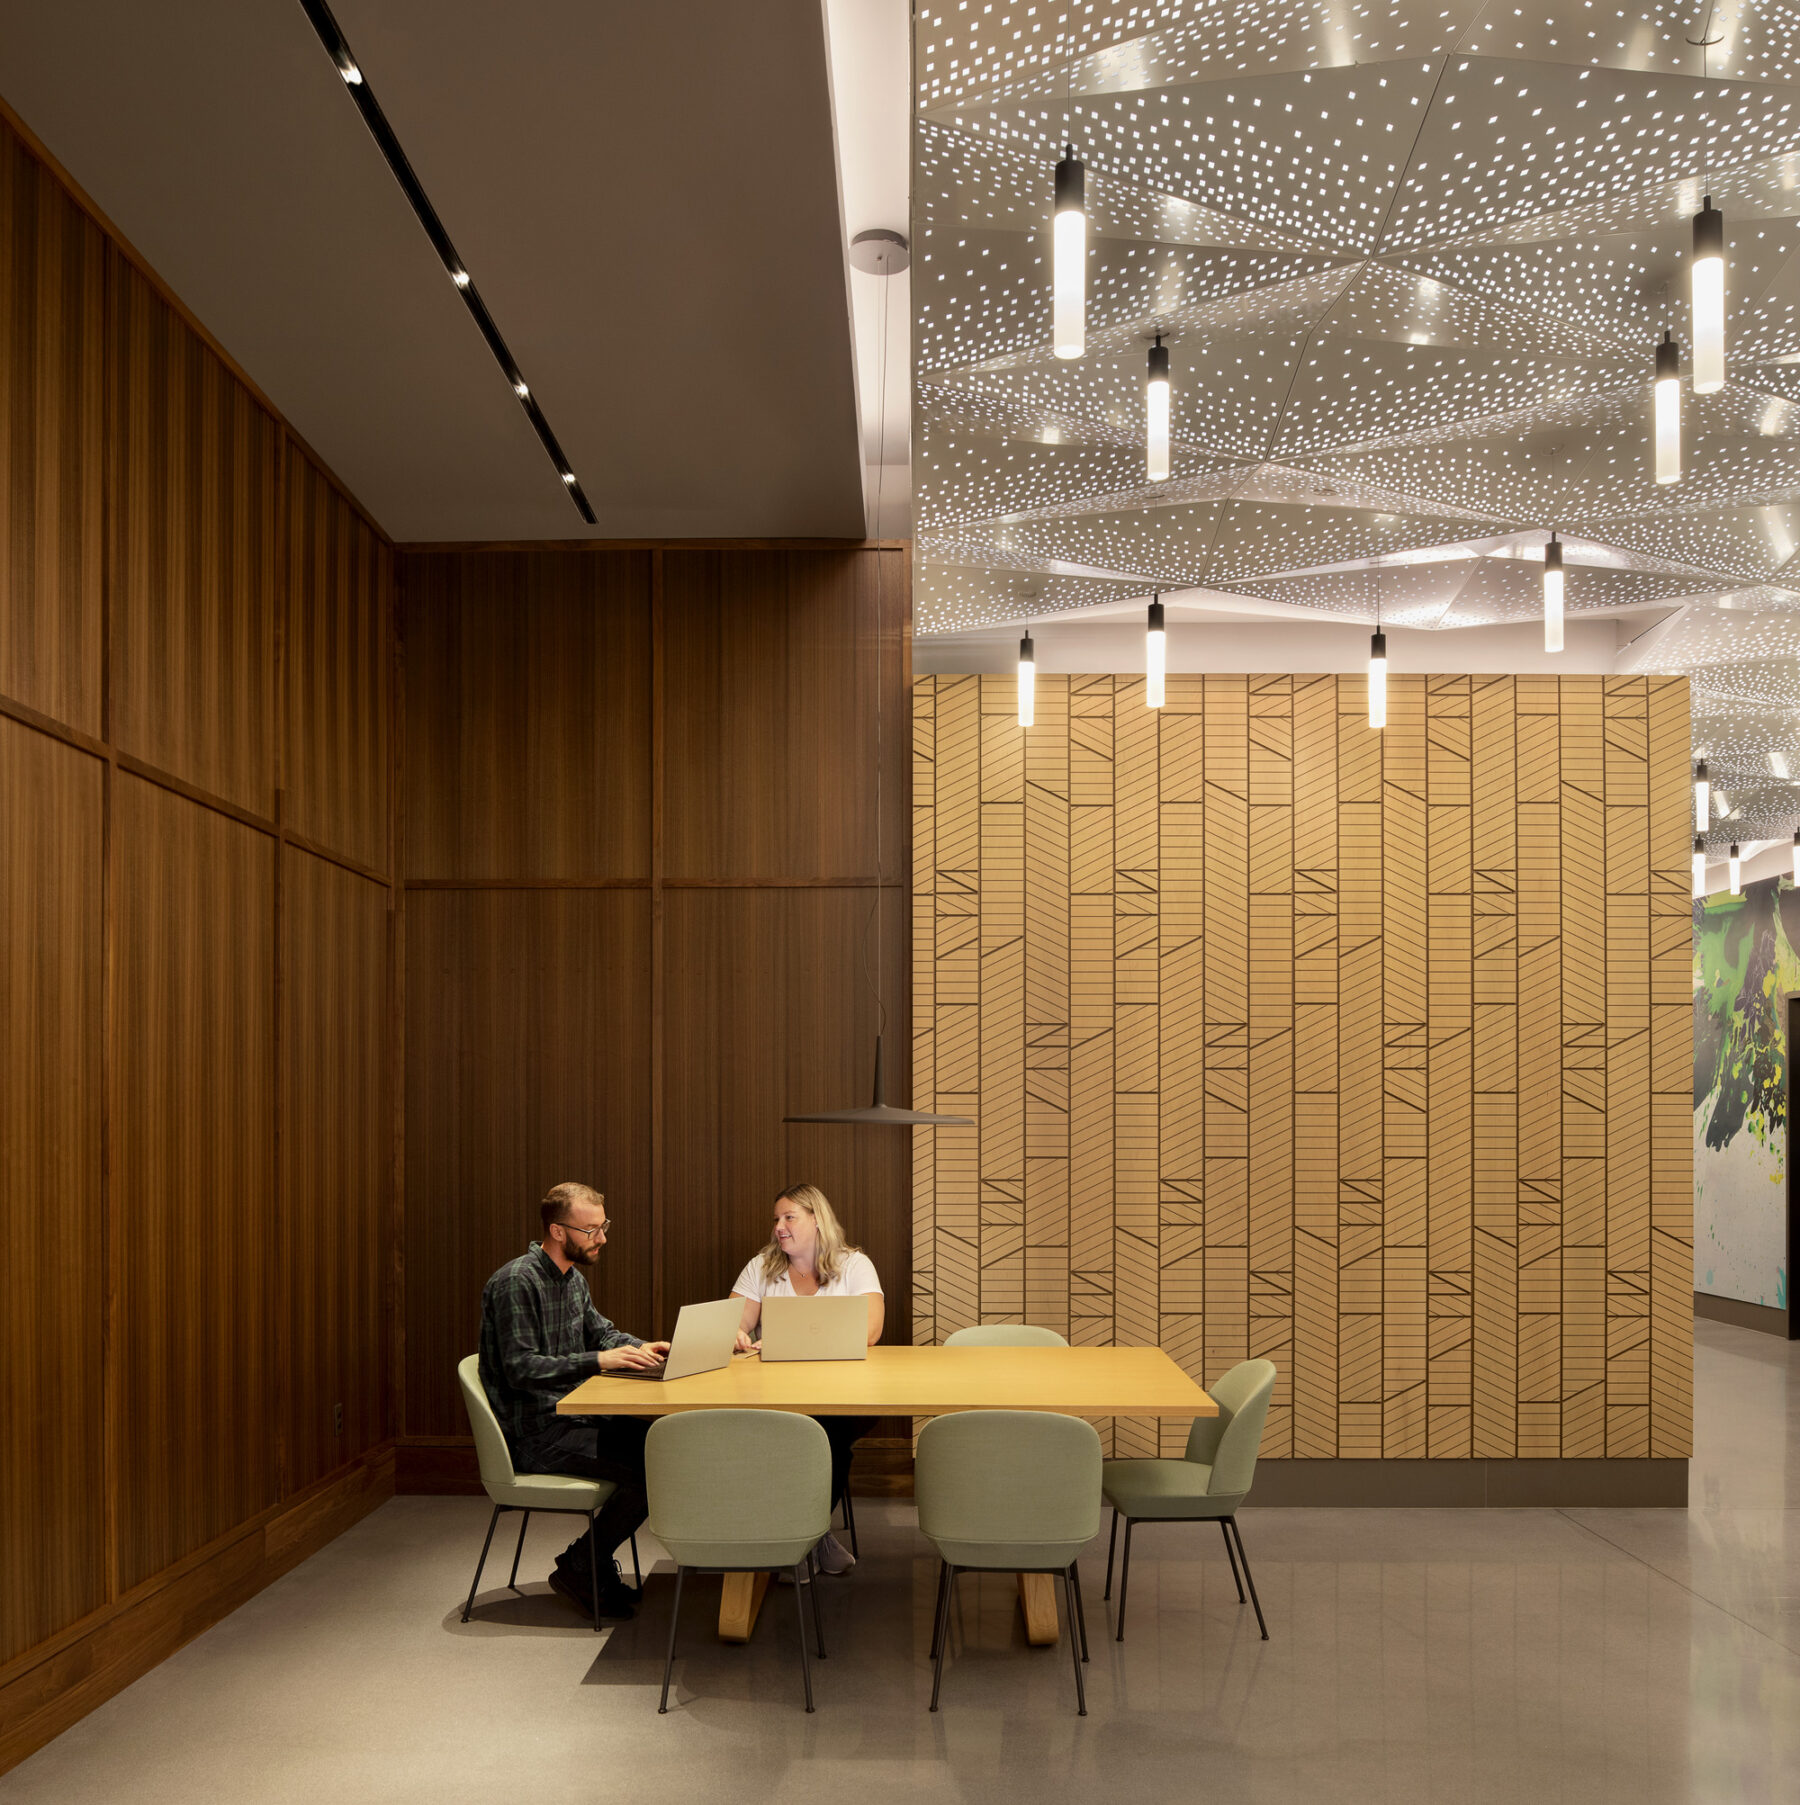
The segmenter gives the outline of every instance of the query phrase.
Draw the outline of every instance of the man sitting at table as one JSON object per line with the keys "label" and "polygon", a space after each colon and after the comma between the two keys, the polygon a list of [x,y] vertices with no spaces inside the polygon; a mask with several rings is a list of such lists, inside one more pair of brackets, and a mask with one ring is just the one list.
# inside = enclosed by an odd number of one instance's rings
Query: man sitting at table
{"label": "man sitting at table", "polygon": [[[647,1516],[644,1443],[651,1419],[559,1417],[555,1403],[596,1371],[657,1367],[670,1343],[642,1341],[616,1327],[594,1307],[582,1269],[596,1265],[608,1231],[603,1195],[583,1183],[554,1185],[541,1203],[542,1240],[494,1273],[483,1290],[479,1365],[483,1384],[519,1473],[554,1473],[612,1482],[617,1488],[598,1511],[593,1536],[605,1559]],[[557,1560],[550,1583],[586,1616],[592,1608],[592,1551],[585,1529]],[[614,1562],[600,1574],[600,1615],[628,1620],[637,1596]]]}

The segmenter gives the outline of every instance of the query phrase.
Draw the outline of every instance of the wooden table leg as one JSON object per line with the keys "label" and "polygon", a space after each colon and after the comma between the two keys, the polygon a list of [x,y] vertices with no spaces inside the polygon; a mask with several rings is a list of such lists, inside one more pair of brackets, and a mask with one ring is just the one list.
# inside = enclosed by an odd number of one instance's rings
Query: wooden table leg
{"label": "wooden table leg", "polygon": [[741,1643],[748,1641],[753,1631],[762,1602],[770,1582],[770,1573],[764,1572],[731,1572],[724,1575],[718,1625],[718,1637],[724,1641]]}
{"label": "wooden table leg", "polygon": [[1017,1574],[1020,1602],[1025,1618],[1028,1643],[1034,1646],[1056,1646],[1059,1639],[1058,1618],[1054,1575],[1046,1573],[1022,1573]]}

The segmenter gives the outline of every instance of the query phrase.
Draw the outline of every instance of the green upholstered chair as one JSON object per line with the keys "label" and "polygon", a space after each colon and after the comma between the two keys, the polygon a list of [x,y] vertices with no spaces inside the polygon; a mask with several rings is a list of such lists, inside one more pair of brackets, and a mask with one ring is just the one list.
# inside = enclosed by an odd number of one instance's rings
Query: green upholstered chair
{"label": "green upholstered chair", "polygon": [[[566,1475],[520,1475],[515,1472],[510,1451],[479,1377],[479,1356],[471,1355],[458,1362],[458,1376],[476,1446],[482,1483],[494,1505],[484,1546],[460,1621],[468,1622],[498,1518],[506,1510],[523,1512],[508,1588],[516,1591],[516,1576],[526,1530],[532,1512],[582,1515],[588,1519],[594,1588],[594,1629],[601,1629],[598,1593],[601,1551],[592,1542],[595,1514],[617,1488],[609,1481],[592,1481]],[[641,1588],[638,1550],[634,1534],[631,1540],[635,1576]]]}
{"label": "green upholstered chair", "polygon": [[955,1582],[964,1570],[1053,1573],[1062,1579],[1079,1714],[1087,1715],[1082,1665],[1088,1655],[1076,1558],[1097,1532],[1100,1518],[1102,1453],[1096,1430],[1080,1418],[1043,1412],[983,1410],[951,1414],[930,1420],[918,1436],[914,1489],[921,1532],[936,1546],[941,1562],[933,1642],[934,1678],[930,1709],[937,1711]]}
{"label": "green upholstered chair", "polygon": [[1122,1459],[1105,1461],[1103,1481],[1105,1501],[1113,1508],[1105,1597],[1110,1599],[1115,1547],[1120,1516],[1127,1522],[1116,1639],[1123,1638],[1132,1531],[1136,1522],[1209,1521],[1219,1522],[1242,1604],[1247,1583],[1263,1640],[1270,1639],[1234,1513],[1250,1489],[1277,1368],[1268,1360],[1248,1360],[1230,1369],[1208,1390],[1219,1408],[1218,1416],[1194,1419],[1182,1459]]}
{"label": "green upholstered chair", "polygon": [[817,1653],[825,1658],[816,1584],[809,1584],[812,1548],[830,1527],[831,1448],[823,1429],[809,1417],[777,1411],[721,1409],[683,1412],[657,1419],[645,1441],[650,1528],[677,1563],[677,1580],[659,1712],[666,1712],[685,1573],[792,1570],[799,1631],[806,1711],[814,1711],[806,1637],[804,1600],[810,1597]]}
{"label": "green upholstered chair", "polygon": [[967,1327],[953,1332],[943,1344],[948,1347],[977,1345],[998,1346],[1068,1346],[1066,1338],[1053,1330],[1029,1324],[992,1324]]}

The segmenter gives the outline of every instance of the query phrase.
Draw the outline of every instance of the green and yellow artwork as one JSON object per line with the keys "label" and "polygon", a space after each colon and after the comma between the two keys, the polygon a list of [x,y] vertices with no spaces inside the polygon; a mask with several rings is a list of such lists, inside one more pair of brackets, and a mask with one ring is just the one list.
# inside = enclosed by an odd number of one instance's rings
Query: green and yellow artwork
{"label": "green and yellow artwork", "polygon": [[1771,878],[1746,885],[1741,895],[1710,896],[1694,907],[1694,1234],[1696,1290],[1785,1309],[1788,1289],[1785,1186],[1787,1147],[1787,998],[1800,992],[1800,895],[1785,881]]}

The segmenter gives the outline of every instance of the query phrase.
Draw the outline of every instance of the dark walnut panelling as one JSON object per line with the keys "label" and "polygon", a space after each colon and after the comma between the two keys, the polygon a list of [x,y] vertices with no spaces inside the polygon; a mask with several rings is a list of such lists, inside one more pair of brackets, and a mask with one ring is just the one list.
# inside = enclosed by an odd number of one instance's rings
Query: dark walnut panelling
{"label": "dark walnut panelling", "polygon": [[892,1338],[904,1339],[909,1316],[911,1131],[782,1123],[786,1113],[858,1106],[868,1102],[877,1009],[862,972],[876,969],[875,898],[885,897],[883,989],[890,1003],[886,1056],[889,1099],[907,1098],[909,1062],[903,1003],[906,953],[903,894],[895,889],[673,889],[666,896],[665,1306],[670,1319],[680,1304],[723,1296],[745,1260],[767,1241],[775,1193],[787,1183],[810,1179],[830,1196],[851,1239],[868,1251],[883,1279]]}
{"label": "dark walnut panelling", "polygon": [[138,272],[113,254],[109,333],[115,379],[110,430],[112,729],[117,746],[217,797],[267,817],[274,813],[278,727],[274,683],[277,618],[277,489],[281,441],[278,427]]}
{"label": "dark walnut panelling", "polygon": [[[388,1079],[387,939],[389,891],[373,882],[291,847],[285,854],[283,901],[284,952],[281,1257],[286,1316],[280,1355],[287,1400],[285,1489],[301,1489],[391,1434],[389,1408],[391,1217],[389,1205],[392,1109]],[[342,1405],[342,1431],[334,1428],[334,1410]]]}
{"label": "dark walnut panelling", "polygon": [[399,561],[404,627],[407,707],[406,875],[411,878],[646,878],[650,867],[651,562],[649,553],[521,552],[403,556]]}
{"label": "dark walnut panelling", "polygon": [[537,1202],[554,1182],[579,1179],[603,1190],[616,1227],[591,1285],[601,1310],[635,1332],[648,1332],[651,1303],[652,1222],[649,1171],[650,899],[643,890],[415,891],[407,897],[406,1430],[414,1434],[461,1434],[467,1427],[454,1375],[455,1362],[476,1348],[481,1287],[491,1272],[537,1237]]}
{"label": "dark walnut panelling", "polygon": [[103,438],[106,246],[100,232],[5,125],[0,123],[0,693],[91,734],[101,731],[101,585],[103,516],[100,475]]}
{"label": "dark walnut panelling", "polygon": [[106,1585],[101,1359],[105,1274],[97,1255],[101,1237],[101,947],[102,767],[97,760],[0,717],[0,1094],[0,1266],[6,1298],[0,1308],[0,1622],[0,1663],[103,1604]]}
{"label": "dark walnut panelling", "polygon": [[126,1590],[274,1502],[276,1486],[272,1302],[279,1294],[274,1185],[273,842],[263,834],[123,773],[115,781],[117,948],[113,1161],[117,1357],[112,1376],[120,1585]]}
{"label": "dark walnut panelling", "polygon": [[387,871],[389,838],[392,554],[364,519],[306,456],[290,444],[286,462],[287,549],[285,822],[290,831],[377,871]]}
{"label": "dark walnut panelling", "polygon": [[714,552],[664,553],[665,739],[665,872],[670,879],[788,879],[871,875],[876,871],[875,790],[878,742],[882,750],[886,842],[881,862],[892,879],[903,876],[907,720],[903,670],[908,568],[904,552]]}

